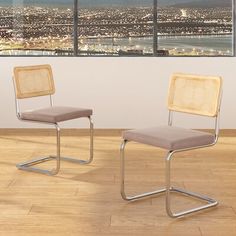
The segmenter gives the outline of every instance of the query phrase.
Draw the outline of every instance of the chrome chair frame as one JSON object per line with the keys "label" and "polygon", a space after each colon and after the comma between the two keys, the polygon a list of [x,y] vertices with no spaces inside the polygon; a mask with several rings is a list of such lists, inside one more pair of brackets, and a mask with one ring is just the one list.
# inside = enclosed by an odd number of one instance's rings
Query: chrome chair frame
{"label": "chrome chair frame", "polygon": [[[166,167],[165,184],[165,188],[160,189],[155,191],[143,193],[138,195],[132,196],[127,196],[125,192],[125,147],[129,141],[125,140],[121,143],[120,149],[121,167],[120,165],[121,174],[120,172],[121,180],[121,195],[124,200],[130,201],[140,199],[145,197],[154,195],[162,193],[165,193],[166,197],[166,211],[169,216],[173,218],[184,216],[191,213],[200,211],[201,210],[213,207],[219,203],[215,200],[206,196],[196,193],[184,190],[184,189],[173,187],[171,185],[171,161],[175,153],[193,150],[196,149],[208,147],[212,146],[216,144],[219,136],[219,120],[220,110],[215,118],[215,139],[212,144],[178,150],[171,150],[167,152],[165,159]],[[176,213],[171,210],[171,192],[174,192],[182,194],[207,202],[205,205]],[[172,126],[173,115],[173,111],[169,111],[168,126]]]}
{"label": "chrome chair frame", "polygon": [[[93,129],[94,127],[91,116],[88,117],[90,125],[90,152],[89,159],[87,160],[81,160],[70,157],[62,157],[61,154],[61,145],[60,141],[61,133],[60,134],[61,129],[58,123],[52,123],[36,121],[29,120],[25,120],[21,118],[20,103],[16,96],[16,91],[15,93],[15,99],[16,113],[17,117],[20,121],[38,123],[42,124],[51,125],[55,127],[56,131],[57,148],[57,152],[56,156],[49,156],[37,158],[32,160],[20,163],[17,164],[16,167],[21,170],[40,173],[48,175],[55,175],[59,172],[60,168],[60,164],[61,160],[67,161],[80,164],[88,164],[92,162],[93,158]],[[53,170],[48,170],[40,168],[33,167],[33,166],[51,160],[56,160],[56,168],[51,169]],[[53,99],[52,95],[48,95],[50,98],[50,105],[52,108],[53,104]],[[14,80],[13,78],[13,82],[14,84]],[[15,90],[15,85],[14,88]]]}

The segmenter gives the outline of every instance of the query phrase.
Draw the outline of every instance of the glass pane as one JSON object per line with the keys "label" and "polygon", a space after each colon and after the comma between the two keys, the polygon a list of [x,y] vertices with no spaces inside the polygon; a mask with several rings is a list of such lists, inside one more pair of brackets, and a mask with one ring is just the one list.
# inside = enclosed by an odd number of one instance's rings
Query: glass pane
{"label": "glass pane", "polygon": [[72,54],[73,42],[73,0],[61,1],[63,0],[10,0],[0,0],[0,15],[1,19],[0,24],[1,31],[0,32],[0,55],[43,55],[47,56],[52,55],[68,55]]}
{"label": "glass pane", "polygon": [[79,0],[79,25],[78,29],[79,45],[79,55],[104,55],[121,56],[125,55],[130,56],[152,55],[153,51],[153,0]]}
{"label": "glass pane", "polygon": [[166,55],[175,56],[233,56],[233,25],[232,12],[233,6],[231,0],[217,1],[219,0],[207,0],[203,1],[195,0],[190,1],[178,0],[159,0],[158,17],[158,47],[160,54],[166,51]]}

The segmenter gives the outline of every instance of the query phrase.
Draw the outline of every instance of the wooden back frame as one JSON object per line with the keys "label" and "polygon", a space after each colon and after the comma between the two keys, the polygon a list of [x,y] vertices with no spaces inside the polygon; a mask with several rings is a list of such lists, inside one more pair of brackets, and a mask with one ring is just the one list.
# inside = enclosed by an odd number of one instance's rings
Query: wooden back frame
{"label": "wooden back frame", "polygon": [[220,106],[221,95],[222,91],[222,78],[217,76],[204,76],[188,74],[176,73],[172,75],[170,83],[168,97],[168,109],[171,111],[181,112],[211,117],[216,117],[218,114]]}
{"label": "wooden back frame", "polygon": [[14,70],[14,77],[16,98],[19,99],[29,98],[41,96],[52,95],[55,93],[55,88],[53,78],[52,69],[50,65],[34,65],[36,66],[31,66],[15,67]]}

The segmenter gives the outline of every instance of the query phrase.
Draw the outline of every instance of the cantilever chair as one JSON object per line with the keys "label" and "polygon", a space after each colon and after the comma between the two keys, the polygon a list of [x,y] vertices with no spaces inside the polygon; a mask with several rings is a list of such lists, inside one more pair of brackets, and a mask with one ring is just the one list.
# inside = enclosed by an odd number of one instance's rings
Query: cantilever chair
{"label": "cantilever chair", "polygon": [[[166,210],[168,215],[173,218],[182,216],[208,208],[218,205],[218,202],[208,197],[171,186],[171,161],[175,153],[193,150],[194,149],[203,148],[215,145],[218,139],[219,131],[219,127],[218,123],[221,99],[222,81],[221,77],[200,76],[184,74],[173,74],[170,84],[168,99],[168,107],[169,113],[168,126],[165,126],[135,130],[123,131],[123,141],[120,148],[121,160],[121,195],[124,200],[130,201],[161,193],[165,193],[166,197]],[[126,144],[131,141],[154,146],[167,150],[167,154],[165,159],[166,165],[166,179],[165,188],[155,191],[149,192],[134,196],[127,196],[125,192],[125,150]],[[181,112],[210,117],[215,119],[215,134],[183,128],[172,126],[173,112]],[[197,208],[195,208],[175,213],[171,208],[171,192],[177,192],[206,202],[206,204]]]}
{"label": "cantilever chair", "polygon": [[[77,108],[73,107],[55,106],[53,104],[53,100],[52,96],[55,92],[52,70],[50,65],[40,65],[36,66],[15,67],[13,79],[15,92],[16,106],[16,111],[18,119],[22,121],[35,122],[54,126],[56,129],[57,139],[57,154],[53,156],[43,157],[17,164],[17,168],[23,170],[28,171],[37,172],[49,175],[55,175],[59,172],[60,168],[60,161],[63,160],[81,164],[89,164],[93,159],[93,123],[91,117],[93,112],[91,109]],[[60,127],[58,123],[61,122],[70,120],[79,118],[88,118],[90,125],[90,152],[88,160],[80,160],[69,157],[61,157],[60,150]],[[23,99],[27,99],[41,96],[48,96],[49,100],[49,104],[48,107],[37,109],[31,110],[21,111],[20,101]],[[56,167],[51,170],[43,169],[34,167],[34,165],[45,162],[45,161],[54,160],[56,161]]]}

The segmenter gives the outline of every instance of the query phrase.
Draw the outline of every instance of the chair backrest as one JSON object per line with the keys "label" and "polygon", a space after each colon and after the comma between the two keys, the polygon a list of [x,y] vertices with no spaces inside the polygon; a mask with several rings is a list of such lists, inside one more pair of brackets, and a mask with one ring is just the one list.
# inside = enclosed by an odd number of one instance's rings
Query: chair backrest
{"label": "chair backrest", "polygon": [[168,102],[168,109],[171,111],[183,112],[193,114],[207,116],[211,117],[215,117],[218,115],[221,97],[222,83],[222,78],[217,76],[203,76],[177,73],[172,75],[169,89]]}
{"label": "chair backrest", "polygon": [[52,70],[50,65],[36,65],[38,66],[33,66],[15,67],[14,70],[14,78],[15,86],[16,98],[19,99],[41,96],[51,95],[55,93],[55,89],[54,84]]}

